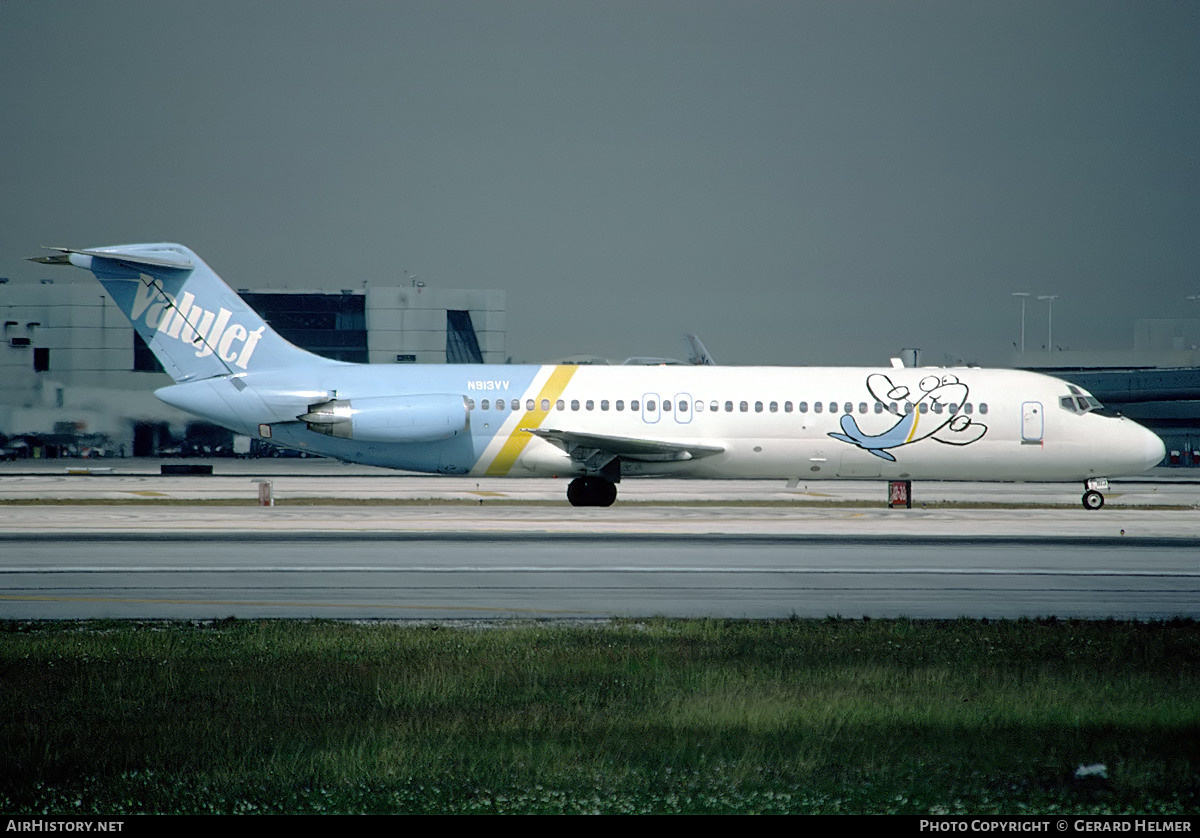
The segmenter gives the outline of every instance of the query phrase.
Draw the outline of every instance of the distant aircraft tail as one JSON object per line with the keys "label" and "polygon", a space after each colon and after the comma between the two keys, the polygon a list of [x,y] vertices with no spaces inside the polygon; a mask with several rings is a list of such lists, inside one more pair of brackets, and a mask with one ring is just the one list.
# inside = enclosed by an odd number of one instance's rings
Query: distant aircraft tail
{"label": "distant aircraft tail", "polygon": [[691,334],[685,334],[685,340],[689,348],[689,362],[693,365],[698,365],[715,366],[716,363],[698,336]]}
{"label": "distant aircraft tail", "polygon": [[274,332],[261,317],[188,248],[173,243],[124,245],[80,250],[53,248],[59,255],[34,260],[44,263],[68,263],[93,272],[176,383],[257,370],[288,366],[301,362],[334,363],[298,348]]}

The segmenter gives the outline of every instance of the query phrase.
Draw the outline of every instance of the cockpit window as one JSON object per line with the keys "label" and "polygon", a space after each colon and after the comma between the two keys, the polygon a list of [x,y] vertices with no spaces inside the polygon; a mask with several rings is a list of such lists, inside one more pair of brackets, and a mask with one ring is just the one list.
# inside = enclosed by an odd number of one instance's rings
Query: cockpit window
{"label": "cockpit window", "polygon": [[1065,410],[1079,415],[1103,409],[1102,404],[1092,396],[1074,385],[1067,385],[1072,395],[1060,397],[1060,406]]}

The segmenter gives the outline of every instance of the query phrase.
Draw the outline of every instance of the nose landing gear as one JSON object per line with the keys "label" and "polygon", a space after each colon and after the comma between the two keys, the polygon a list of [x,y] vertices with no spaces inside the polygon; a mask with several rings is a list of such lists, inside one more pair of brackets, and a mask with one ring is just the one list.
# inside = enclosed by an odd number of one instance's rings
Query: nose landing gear
{"label": "nose landing gear", "polygon": [[1109,487],[1107,478],[1094,478],[1086,481],[1085,486],[1085,491],[1082,497],[1082,503],[1085,509],[1094,510],[1102,508],[1104,504],[1104,496],[1101,490],[1107,490]]}

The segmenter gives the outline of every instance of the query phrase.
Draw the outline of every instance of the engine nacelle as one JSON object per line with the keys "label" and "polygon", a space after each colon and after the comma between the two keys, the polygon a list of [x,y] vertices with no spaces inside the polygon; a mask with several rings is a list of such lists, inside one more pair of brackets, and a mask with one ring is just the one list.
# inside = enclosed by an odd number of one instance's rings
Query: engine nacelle
{"label": "engine nacelle", "polygon": [[466,399],[460,395],[411,395],[327,401],[309,406],[308,412],[298,417],[310,430],[330,436],[369,442],[384,442],[401,443],[430,442],[452,438],[467,429],[469,417]]}

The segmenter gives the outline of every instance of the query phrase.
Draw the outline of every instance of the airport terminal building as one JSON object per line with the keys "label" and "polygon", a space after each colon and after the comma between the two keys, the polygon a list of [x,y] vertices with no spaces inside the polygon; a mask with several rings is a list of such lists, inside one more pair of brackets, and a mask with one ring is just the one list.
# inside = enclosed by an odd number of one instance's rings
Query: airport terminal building
{"label": "airport terminal building", "polygon": [[[152,391],[172,383],[146,345],[95,279],[65,275],[30,281],[0,279],[0,448],[6,457],[78,455],[139,456],[228,453],[234,442],[229,432],[201,422],[156,400]],[[297,345],[336,360],[381,363],[505,363],[506,296],[504,291],[440,289],[409,281],[405,284],[374,283],[360,289],[319,291],[237,289],[239,293],[279,333]]]}

